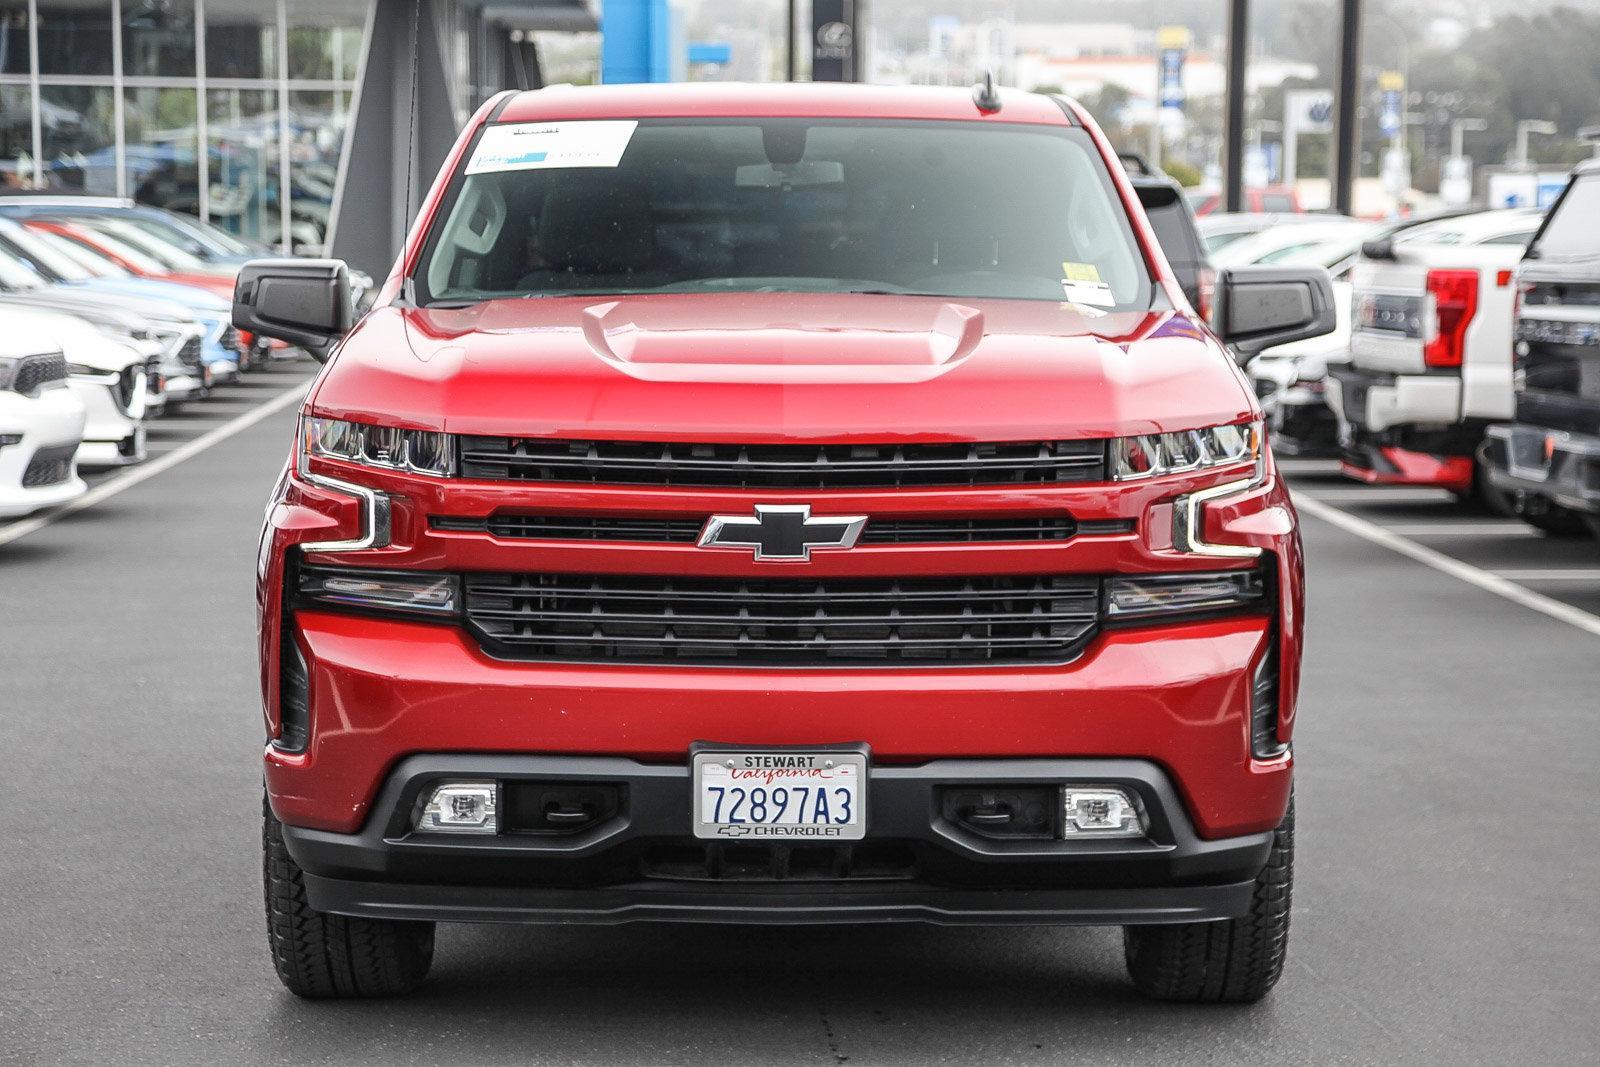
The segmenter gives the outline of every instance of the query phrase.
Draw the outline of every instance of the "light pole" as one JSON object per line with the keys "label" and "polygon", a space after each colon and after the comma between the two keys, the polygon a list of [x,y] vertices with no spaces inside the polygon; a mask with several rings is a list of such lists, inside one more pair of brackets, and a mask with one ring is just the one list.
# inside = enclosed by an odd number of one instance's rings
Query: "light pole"
{"label": "light pole", "polygon": [[1527,169],[1530,162],[1528,155],[1529,134],[1554,135],[1559,131],[1555,123],[1542,120],[1521,120],[1517,126],[1517,131],[1514,164],[1518,169]]}
{"label": "light pole", "polygon": [[1469,131],[1480,132],[1488,129],[1486,120],[1470,118],[1459,118],[1453,121],[1451,127],[1451,158],[1458,158],[1464,155],[1464,134]]}

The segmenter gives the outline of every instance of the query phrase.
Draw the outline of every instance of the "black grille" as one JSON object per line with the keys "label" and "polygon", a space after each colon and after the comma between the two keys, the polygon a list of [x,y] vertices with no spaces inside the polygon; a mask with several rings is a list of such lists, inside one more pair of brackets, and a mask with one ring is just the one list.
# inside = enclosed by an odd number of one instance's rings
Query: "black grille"
{"label": "black grille", "polygon": [[16,392],[24,394],[32,394],[45,384],[65,380],[67,376],[66,362],[63,356],[59,354],[25,356],[16,369],[11,388]]}
{"label": "black grille", "polygon": [[178,359],[183,365],[193,368],[198,368],[201,362],[203,350],[203,344],[201,339],[197,337],[192,337],[183,344],[178,353]]}
{"label": "black grille", "polygon": [[460,470],[468,478],[680,486],[799,488],[1076,483],[1103,481],[1107,465],[1103,440],[1013,443],[768,445],[602,441],[466,436],[460,439]]}
{"label": "black grille", "polygon": [[147,359],[144,367],[147,383],[147,389],[153,396],[162,393],[163,380],[161,368],[161,361],[159,357],[152,357]]}
{"label": "black grille", "polygon": [[934,665],[1010,662],[1063,662],[1074,657],[1097,629],[1102,589],[1098,578],[1081,576],[1008,576],[961,578],[849,580],[776,579],[746,580],[553,574],[466,574],[465,604],[468,623],[492,654],[505,658],[550,661],[808,666],[914,663]]}
{"label": "black grille", "polygon": [[651,843],[642,853],[640,873],[644,878],[676,881],[759,882],[903,881],[917,878],[920,869],[915,851],[906,843],[891,841],[874,841],[851,845],[744,844],[740,845]]}
{"label": "black grille", "polygon": [[226,350],[238,353],[242,347],[238,329],[231,325],[227,325],[220,338],[220,345]]}
{"label": "black grille", "polygon": [[117,401],[122,410],[126,412],[131,406],[135,396],[138,380],[144,373],[144,367],[137,365],[131,365],[123,368],[118,377],[116,389],[116,395]]}
{"label": "black grille", "polygon": [[41,448],[35,452],[23,474],[22,483],[23,488],[38,488],[60,484],[70,479],[73,457],[77,449],[77,443]]}
{"label": "black grille", "polygon": [[[498,515],[485,518],[435,516],[430,521],[434,529],[486,533],[506,539],[603,541],[694,544],[704,524],[704,519],[649,519],[573,516]],[[897,544],[1053,541],[1071,538],[1078,528],[1069,515],[986,519],[868,520],[858,544]],[[1095,532],[1125,532],[1132,524],[1119,524],[1121,529]]]}

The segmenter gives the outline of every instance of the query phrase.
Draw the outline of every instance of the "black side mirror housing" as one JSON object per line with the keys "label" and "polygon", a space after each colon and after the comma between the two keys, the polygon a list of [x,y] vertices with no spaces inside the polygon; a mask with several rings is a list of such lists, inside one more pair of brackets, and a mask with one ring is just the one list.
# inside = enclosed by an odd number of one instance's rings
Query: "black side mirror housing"
{"label": "black side mirror housing", "polygon": [[353,319],[350,283],[346,263],[335,260],[285,259],[263,259],[246,262],[237,276],[231,317],[236,328],[303,347],[320,361],[325,363],[335,343],[349,331]]}
{"label": "black side mirror housing", "polygon": [[1337,323],[1332,284],[1326,268],[1251,266],[1222,269],[1217,280],[1213,320],[1218,337],[1231,348],[1242,362],[1271,347],[1334,332]]}
{"label": "black side mirror housing", "polygon": [[1367,240],[1361,244],[1361,255],[1369,260],[1388,261],[1393,261],[1397,258],[1392,235]]}

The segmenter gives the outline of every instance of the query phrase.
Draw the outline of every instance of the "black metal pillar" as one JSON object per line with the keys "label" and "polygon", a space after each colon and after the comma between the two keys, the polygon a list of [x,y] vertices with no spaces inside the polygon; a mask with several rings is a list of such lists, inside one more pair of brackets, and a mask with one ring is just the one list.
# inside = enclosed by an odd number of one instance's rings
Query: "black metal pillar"
{"label": "black metal pillar", "polygon": [[1243,206],[1243,173],[1245,140],[1246,88],[1246,72],[1248,61],[1249,0],[1229,0],[1228,17],[1228,39],[1223,170],[1224,176],[1224,207],[1227,212],[1239,212]]}
{"label": "black metal pillar", "polygon": [[1340,0],[1342,9],[1338,79],[1335,95],[1335,137],[1331,203],[1336,212],[1347,215],[1352,213],[1355,182],[1359,155],[1361,0]]}

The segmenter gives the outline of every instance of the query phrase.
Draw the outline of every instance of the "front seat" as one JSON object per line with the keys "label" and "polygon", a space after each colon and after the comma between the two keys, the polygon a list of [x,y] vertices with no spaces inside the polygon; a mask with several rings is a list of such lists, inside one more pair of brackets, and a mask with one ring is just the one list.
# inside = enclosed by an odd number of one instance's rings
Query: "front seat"
{"label": "front seat", "polygon": [[644,190],[624,182],[602,181],[580,187],[555,189],[546,196],[539,218],[536,249],[543,263],[520,278],[518,288],[531,291],[568,289],[602,291],[611,288],[643,288],[662,284],[657,270],[654,222]]}

